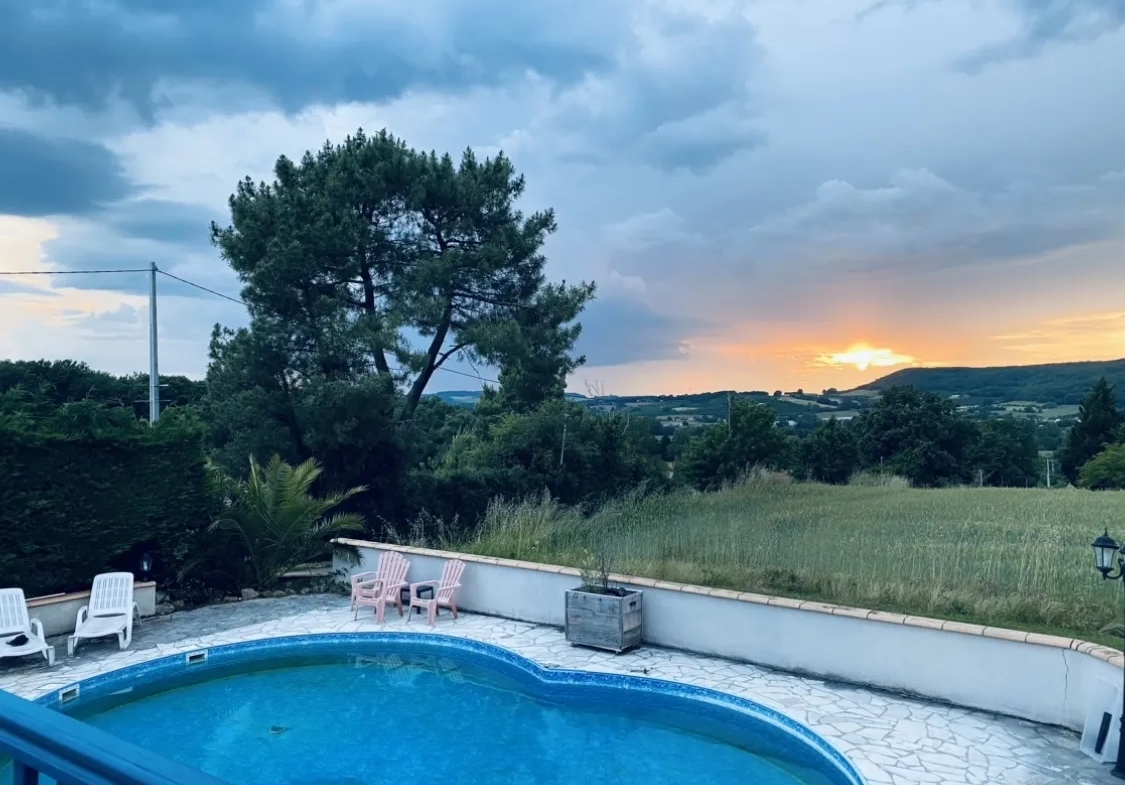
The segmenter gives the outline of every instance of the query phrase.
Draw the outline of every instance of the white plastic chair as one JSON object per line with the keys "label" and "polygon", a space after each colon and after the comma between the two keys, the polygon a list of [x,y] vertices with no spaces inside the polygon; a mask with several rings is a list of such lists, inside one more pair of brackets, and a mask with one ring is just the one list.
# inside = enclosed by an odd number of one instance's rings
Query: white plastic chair
{"label": "white plastic chair", "polygon": [[134,601],[134,577],[131,572],[103,573],[95,576],[88,605],[79,609],[74,633],[68,637],[68,654],[73,655],[79,639],[91,639],[117,635],[120,649],[124,650],[130,645],[134,619],[139,616],[138,606]]}
{"label": "white plastic chair", "polygon": [[[18,588],[0,589],[0,657],[23,656],[42,653],[46,658],[49,666],[54,666],[54,647],[46,643],[41,620],[29,618],[25,596],[22,589]],[[27,640],[23,643],[16,645],[11,642],[17,639],[23,635]]]}

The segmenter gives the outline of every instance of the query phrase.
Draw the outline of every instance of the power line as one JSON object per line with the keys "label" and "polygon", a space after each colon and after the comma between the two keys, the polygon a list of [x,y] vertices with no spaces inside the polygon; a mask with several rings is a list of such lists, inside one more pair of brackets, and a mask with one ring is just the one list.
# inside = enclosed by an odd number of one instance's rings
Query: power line
{"label": "power line", "polygon": [[162,270],[156,270],[163,275],[203,291],[214,295],[235,303],[248,307],[245,302],[237,298],[230,296],[177,276]]}
{"label": "power line", "polygon": [[472,374],[451,369],[440,366],[435,370],[439,370],[460,375],[477,380],[483,383],[500,384],[498,381],[481,377],[479,374]]}
{"label": "power line", "polygon": [[[150,272],[152,268],[125,268],[121,269],[48,271],[0,271],[0,275],[56,275],[79,274],[102,274],[119,273]],[[240,299],[230,296],[157,268],[158,273],[205,292],[245,307],[250,307]],[[498,381],[481,377],[479,373],[471,374],[442,366],[438,366],[435,370],[458,375],[477,380],[483,384],[488,383],[499,385]],[[403,368],[391,368],[397,372],[404,372]]]}

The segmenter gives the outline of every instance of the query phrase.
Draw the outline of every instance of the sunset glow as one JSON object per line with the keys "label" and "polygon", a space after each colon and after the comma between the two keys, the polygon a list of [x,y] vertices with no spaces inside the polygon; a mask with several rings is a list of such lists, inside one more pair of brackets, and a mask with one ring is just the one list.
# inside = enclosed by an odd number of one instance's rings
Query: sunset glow
{"label": "sunset glow", "polygon": [[915,357],[898,353],[888,348],[875,348],[865,343],[855,343],[843,352],[822,355],[817,358],[816,365],[832,367],[849,366],[864,371],[870,368],[884,368],[915,363]]}

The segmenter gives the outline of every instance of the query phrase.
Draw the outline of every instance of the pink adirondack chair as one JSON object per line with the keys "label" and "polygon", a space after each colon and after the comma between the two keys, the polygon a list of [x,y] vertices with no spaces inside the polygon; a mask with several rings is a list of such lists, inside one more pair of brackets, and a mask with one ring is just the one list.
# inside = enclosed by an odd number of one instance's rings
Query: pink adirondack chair
{"label": "pink adirondack chair", "polygon": [[363,581],[358,584],[358,595],[355,600],[356,610],[354,617],[358,618],[359,607],[374,607],[378,624],[384,624],[385,607],[389,603],[398,608],[400,617],[403,613],[401,590],[408,586],[406,578],[410,562],[396,552],[385,552],[380,561],[379,577],[368,581]]}
{"label": "pink adirondack chair", "polygon": [[[429,626],[433,626],[440,607],[447,607],[451,609],[454,620],[458,617],[455,596],[456,590],[461,587],[460,580],[466,564],[460,558],[445,562],[441,579],[437,580],[420,582],[410,584],[410,609],[424,608],[427,612]],[[418,590],[425,586],[433,587],[434,595],[432,599],[423,599],[418,596]],[[408,613],[407,622],[411,621]]]}
{"label": "pink adirondack chair", "polygon": [[380,553],[378,565],[376,571],[363,572],[351,576],[351,608],[354,612],[357,608],[357,599],[360,594],[359,586],[364,583],[368,583],[386,575],[387,567],[392,559],[396,557],[401,557],[401,554],[394,551],[385,551]]}

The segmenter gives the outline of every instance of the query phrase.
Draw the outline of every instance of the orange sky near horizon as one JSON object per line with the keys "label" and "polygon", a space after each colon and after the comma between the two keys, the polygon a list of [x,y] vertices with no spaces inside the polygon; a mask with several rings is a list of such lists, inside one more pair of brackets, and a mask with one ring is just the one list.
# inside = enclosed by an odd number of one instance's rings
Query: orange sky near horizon
{"label": "orange sky near horizon", "polygon": [[966,270],[955,266],[910,280],[905,298],[882,294],[876,282],[861,281],[858,290],[835,286],[816,319],[746,321],[685,342],[682,358],[609,368],[582,367],[573,375],[568,389],[584,393],[586,380],[600,380],[607,393],[626,395],[658,393],[677,394],[715,390],[797,390],[851,389],[906,367],[992,367],[1119,359],[1125,356],[1125,313],[1116,282],[1121,262],[1125,261],[1125,242],[1114,237],[1105,241],[1080,244],[998,265]]}
{"label": "orange sky near horizon", "polygon": [[574,374],[567,388],[584,394],[586,382],[597,383],[608,394],[629,395],[652,394],[681,394],[730,389],[804,390],[817,392],[831,388],[842,390],[858,387],[901,369],[916,367],[977,367],[1018,366],[1083,361],[1104,361],[1125,358],[1125,311],[1076,314],[1029,324],[1017,329],[1000,330],[983,337],[948,335],[938,341],[925,335],[904,335],[829,343],[803,339],[795,342],[744,343],[701,340],[686,347],[689,358],[607,368],[583,367]]}

